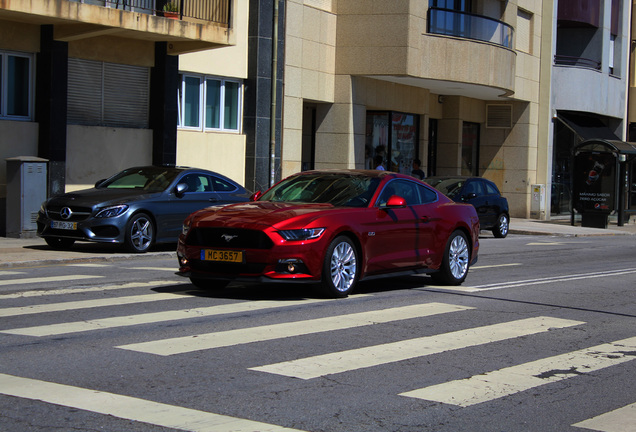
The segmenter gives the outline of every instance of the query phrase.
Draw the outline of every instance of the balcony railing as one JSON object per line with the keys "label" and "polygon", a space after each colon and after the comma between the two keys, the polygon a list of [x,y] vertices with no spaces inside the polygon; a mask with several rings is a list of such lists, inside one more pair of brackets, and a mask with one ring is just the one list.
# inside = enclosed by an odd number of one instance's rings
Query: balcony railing
{"label": "balcony railing", "polygon": [[577,57],[561,55],[554,55],[554,64],[562,66],[572,66],[591,69],[596,70],[600,70],[602,65],[601,61],[594,60],[586,58]]}
{"label": "balcony railing", "polygon": [[508,48],[512,48],[513,36],[513,28],[509,25],[503,22],[487,17],[459,11],[455,10],[430,7],[428,10],[428,33],[466,38],[493,43]]}
{"label": "balcony railing", "polygon": [[169,3],[174,3],[178,6],[177,19],[189,18],[213,22],[230,26],[231,0],[127,0],[69,0],[85,4],[89,4],[123,10],[160,16],[169,16],[164,11],[164,6]]}

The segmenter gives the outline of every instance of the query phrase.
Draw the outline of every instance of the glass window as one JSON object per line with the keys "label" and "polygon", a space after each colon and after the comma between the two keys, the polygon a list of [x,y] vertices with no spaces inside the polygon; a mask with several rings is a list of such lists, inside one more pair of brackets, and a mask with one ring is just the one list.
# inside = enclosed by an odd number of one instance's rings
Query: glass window
{"label": "glass window", "polygon": [[183,85],[184,87],[184,113],[183,111],[184,118],[183,125],[187,127],[200,127],[199,117],[200,119],[200,79],[196,77],[185,77]]}
{"label": "glass window", "polygon": [[239,107],[238,103],[239,99],[239,83],[227,81],[225,83],[224,129],[233,130],[238,130],[238,119]]}
{"label": "glass window", "polygon": [[28,119],[31,115],[31,84],[32,80],[31,73],[31,57],[27,55],[20,55],[7,53],[0,51],[0,117],[21,118]]}
{"label": "glass window", "polygon": [[179,126],[192,128],[234,131],[239,131],[240,127],[241,103],[241,83],[218,78],[182,75],[180,91],[178,96],[179,118]]}
{"label": "glass window", "polygon": [[221,81],[218,80],[206,79],[206,120],[205,124],[206,128],[220,128],[220,118],[221,114],[220,110],[221,90]]}

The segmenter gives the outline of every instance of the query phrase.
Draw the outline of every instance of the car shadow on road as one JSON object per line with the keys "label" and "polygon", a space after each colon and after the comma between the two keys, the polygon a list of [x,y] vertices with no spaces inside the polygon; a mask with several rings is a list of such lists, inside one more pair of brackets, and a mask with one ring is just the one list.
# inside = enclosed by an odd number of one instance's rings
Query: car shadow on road
{"label": "car shadow on road", "polygon": [[[27,249],[39,251],[48,251],[62,254],[69,252],[92,254],[103,254],[107,255],[122,254],[133,254],[124,245],[118,244],[103,243],[81,242],[76,242],[70,249],[55,249],[44,243],[40,245],[32,245],[24,246],[24,249]],[[168,243],[153,246],[149,253],[156,252],[176,252],[176,243]],[[145,255],[144,253],[134,253],[134,255],[141,257]]]}
{"label": "car shadow on road", "polygon": [[[200,289],[191,284],[191,289],[183,285],[168,286],[153,288],[154,291],[165,293],[170,292],[202,297],[236,300],[257,301],[275,300],[280,301],[296,301],[304,299],[331,299],[321,289],[320,284],[294,283],[246,283],[232,282],[225,288],[217,289],[212,287],[208,289]],[[431,277],[422,275],[417,276],[402,276],[390,277],[359,282],[355,291],[349,297],[354,298],[358,295],[365,295],[418,288],[425,288],[432,283]]]}

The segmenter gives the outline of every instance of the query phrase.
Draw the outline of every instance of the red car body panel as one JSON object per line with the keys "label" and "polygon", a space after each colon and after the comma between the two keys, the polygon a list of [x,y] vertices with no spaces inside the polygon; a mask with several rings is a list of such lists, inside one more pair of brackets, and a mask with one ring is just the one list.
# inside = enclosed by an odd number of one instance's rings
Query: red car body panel
{"label": "red car body panel", "polygon": [[[452,232],[462,229],[470,244],[470,263],[476,262],[479,248],[479,223],[474,206],[456,203],[437,191],[436,202],[400,207],[379,208],[377,201],[387,182],[397,178],[415,182],[433,191],[431,187],[411,177],[389,172],[345,170],[335,173],[368,176],[379,179],[379,185],[365,207],[335,206],[329,203],[309,203],[257,201],[201,210],[192,214],[183,224],[189,230],[180,236],[177,251],[180,264],[179,275],[199,278],[270,280],[321,281],[326,251],[333,239],[343,234],[353,239],[361,255],[360,279],[381,274],[415,271],[433,272],[440,268],[447,241]],[[240,251],[243,255],[243,264],[203,262],[201,252],[206,249]],[[315,239],[292,241],[284,239],[280,230],[324,228],[322,235]],[[259,235],[265,247],[233,246],[232,242],[240,240],[231,236]],[[225,236],[226,242],[219,240],[212,246],[203,240],[194,240],[195,232],[199,235],[206,230],[213,230],[216,236]],[[296,259],[305,265],[300,270],[290,274],[281,263]]]}

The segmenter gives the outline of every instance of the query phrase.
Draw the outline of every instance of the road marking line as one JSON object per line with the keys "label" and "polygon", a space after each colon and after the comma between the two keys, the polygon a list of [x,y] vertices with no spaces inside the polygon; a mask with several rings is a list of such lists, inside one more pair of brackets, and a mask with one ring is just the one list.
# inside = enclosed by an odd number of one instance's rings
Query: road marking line
{"label": "road marking line", "polygon": [[472,266],[468,269],[473,270],[477,270],[495,268],[505,267],[518,266],[523,265],[520,263],[510,263],[506,264],[491,265],[477,266]]}
{"label": "road marking line", "polygon": [[104,277],[103,276],[75,275],[67,275],[65,276],[56,276],[50,277],[30,278],[18,279],[4,280],[0,280],[0,286],[13,285],[27,284],[49,282],[58,282],[80,280],[89,279],[94,278],[95,279]]}
{"label": "road marking line", "polygon": [[109,290],[113,290],[148,287],[157,288],[179,285],[190,285],[188,281],[167,282],[165,281],[136,282],[120,284],[121,285],[107,285],[94,287],[76,288],[70,288],[51,290],[35,290],[25,291],[8,294],[0,294],[0,300],[7,299],[33,297],[60,295],[91,292],[100,292]]}
{"label": "road marking line", "polygon": [[[166,311],[100,319],[22,328],[3,330],[0,333],[41,337],[96,330],[145,324],[197,318],[278,308],[289,306],[303,305],[331,301],[343,301],[343,299],[338,300],[318,299],[303,299],[291,301],[249,301],[184,310]],[[356,298],[360,298],[359,294]]]}
{"label": "road marking line", "polygon": [[178,268],[174,267],[132,267],[130,268],[126,268],[121,270],[141,270],[158,271],[162,271],[176,273]]}
{"label": "road marking line", "polygon": [[470,307],[439,303],[427,303],[365,312],[263,326],[203,334],[118,346],[117,348],[165,356],[229,346],[325,332],[346,329],[396,321],[474,309]]}
{"label": "road marking line", "polygon": [[568,275],[533,279],[509,282],[496,283],[477,286],[459,286],[455,287],[441,286],[427,286],[424,288],[439,288],[452,291],[469,292],[477,292],[495,290],[545,284],[559,282],[598,278],[610,276],[618,276],[636,273],[636,269],[624,269],[620,270],[615,270],[600,272],[589,273]]}
{"label": "road marking line", "polygon": [[0,276],[10,276],[24,274],[27,272],[9,271],[0,271]]}
{"label": "road marking line", "polygon": [[561,328],[584,324],[584,322],[545,317],[536,317],[463,330],[437,335],[412,339],[362,348],[337,352],[278,363],[256,367],[248,369],[304,379],[308,379],[370,367],[444,352],[547,331],[553,328]]}
{"label": "road marking line", "polygon": [[583,428],[603,432],[633,432],[636,421],[636,403],[635,403],[601,415],[592,418],[572,425],[574,427]]}
{"label": "road marking line", "polygon": [[3,374],[0,374],[0,394],[44,402],[83,410],[133,421],[170,428],[195,432],[238,432],[242,431],[285,432],[303,432],[298,430],[260,422],[207,412],[106,392]]}
{"label": "road marking line", "polygon": [[70,264],[66,264],[66,266],[71,267],[78,267],[97,268],[108,267],[112,265],[108,264],[88,263],[72,263]]}
{"label": "road marking line", "polygon": [[0,317],[6,317],[53,312],[112,306],[167,300],[174,300],[182,297],[172,293],[158,293],[154,294],[148,294],[129,296],[110,298],[94,299],[69,302],[33,305],[21,307],[0,308]]}
{"label": "road marking line", "polygon": [[452,381],[399,394],[404,396],[434,401],[465,407],[496,399],[542,385],[559,381],[636,359],[633,351],[636,347],[636,337],[617,341],[530,362],[478,375],[465,379]]}

